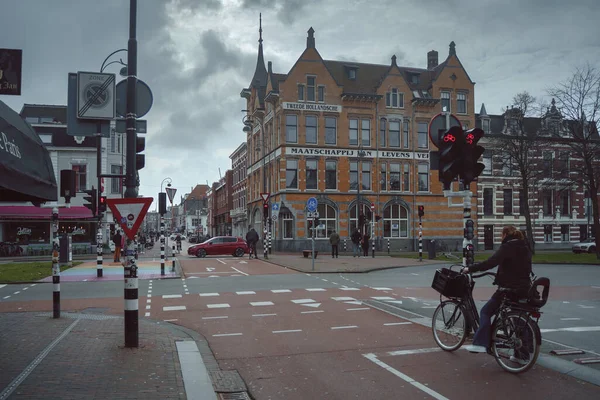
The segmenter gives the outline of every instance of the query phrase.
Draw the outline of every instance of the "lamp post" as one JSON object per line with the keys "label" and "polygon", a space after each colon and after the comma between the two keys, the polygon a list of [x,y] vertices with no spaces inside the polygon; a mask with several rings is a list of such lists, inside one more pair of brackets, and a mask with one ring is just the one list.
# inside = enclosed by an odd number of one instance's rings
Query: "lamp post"
{"label": "lamp post", "polygon": [[357,154],[358,158],[357,175],[357,198],[356,202],[357,202],[356,208],[357,212],[356,211],[357,217],[357,226],[362,236],[363,230],[363,224],[361,224],[362,208],[360,198],[360,188],[362,184],[361,179],[362,162],[364,161],[365,152],[362,148],[362,143],[360,143]]}
{"label": "lamp post", "polygon": [[[165,275],[165,236],[164,215],[159,208],[160,218],[160,228],[161,236],[160,240],[161,244],[161,275]],[[161,186],[160,193],[163,194],[163,184],[168,180],[167,187],[171,187],[172,178],[168,177],[161,182]]]}

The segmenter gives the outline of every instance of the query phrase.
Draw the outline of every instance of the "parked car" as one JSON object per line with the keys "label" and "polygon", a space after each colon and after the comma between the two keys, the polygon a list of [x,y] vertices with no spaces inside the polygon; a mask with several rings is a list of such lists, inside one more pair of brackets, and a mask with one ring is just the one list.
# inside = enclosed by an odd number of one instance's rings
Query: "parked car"
{"label": "parked car", "polygon": [[596,251],[595,239],[588,239],[588,240],[573,245],[572,248],[573,253],[577,254],[580,253],[595,253]]}
{"label": "parked car", "polygon": [[239,237],[221,236],[214,237],[202,243],[191,246],[187,249],[189,256],[204,257],[208,255],[232,255],[235,257],[241,257],[248,252],[248,246],[245,240]]}

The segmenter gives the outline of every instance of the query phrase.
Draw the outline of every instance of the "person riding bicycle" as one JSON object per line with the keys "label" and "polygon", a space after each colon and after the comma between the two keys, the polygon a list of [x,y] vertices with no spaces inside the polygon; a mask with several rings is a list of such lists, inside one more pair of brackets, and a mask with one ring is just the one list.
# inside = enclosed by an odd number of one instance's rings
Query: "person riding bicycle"
{"label": "person riding bicycle", "polygon": [[176,239],[177,250],[180,251],[181,251],[181,243],[182,239],[180,234],[177,234]]}
{"label": "person riding bicycle", "polygon": [[[480,325],[474,336],[472,345],[464,346],[467,350],[473,353],[487,353],[491,343],[491,318],[499,309],[502,299],[506,292],[501,289],[513,289],[517,292],[510,298],[514,300],[527,297],[531,282],[530,276],[532,272],[532,255],[521,231],[513,226],[505,226],[502,232],[502,244],[494,254],[487,260],[462,269],[461,273],[470,273],[488,270],[498,266],[495,282],[498,286],[498,290],[493,294],[491,298],[483,307],[480,314]],[[529,355],[526,351],[520,350],[510,357],[511,361],[520,363],[528,362]]]}

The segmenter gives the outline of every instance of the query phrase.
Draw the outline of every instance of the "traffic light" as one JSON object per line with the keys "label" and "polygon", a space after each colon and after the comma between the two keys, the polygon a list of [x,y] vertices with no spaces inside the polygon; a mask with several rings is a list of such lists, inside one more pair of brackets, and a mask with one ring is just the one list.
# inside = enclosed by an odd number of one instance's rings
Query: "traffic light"
{"label": "traffic light", "polygon": [[464,236],[467,240],[472,240],[474,237],[474,222],[472,219],[468,219],[466,222],[466,224]]}
{"label": "traffic light", "polygon": [[483,129],[475,128],[465,132],[464,159],[461,176],[465,185],[466,186],[481,174],[485,167],[483,163],[477,162],[482,155],[485,149],[481,146],[477,144],[478,142],[484,134]]}
{"label": "traffic light", "polygon": [[464,251],[464,255],[466,259],[466,266],[469,267],[473,265],[474,263],[474,245],[472,244],[467,244]]}
{"label": "traffic light", "polygon": [[450,128],[447,132],[443,134],[440,144],[439,155],[439,180],[447,184],[451,182],[460,174],[463,163],[463,154],[465,142],[464,133],[461,127],[455,126]]}
{"label": "traffic light", "polygon": [[166,192],[159,192],[158,196],[159,204],[159,214],[164,215],[167,213],[166,198]]}
{"label": "traffic light", "polygon": [[107,201],[106,203],[107,197],[105,196],[99,196],[98,207],[98,214],[101,214],[106,212],[107,208]]}
{"label": "traffic light", "polygon": [[264,202],[263,205],[263,219],[266,220],[268,219],[269,213],[269,203]]}
{"label": "traffic light", "polygon": [[419,205],[418,208],[418,215],[419,217],[423,217],[424,215],[424,207],[423,205]]}
{"label": "traffic light", "polygon": [[136,135],[136,170],[144,169],[145,165],[145,155],[143,154],[138,154],[145,150],[145,138]]}
{"label": "traffic light", "polygon": [[97,194],[97,190],[92,186],[92,189],[82,191],[89,196],[87,196],[83,198],[87,203],[88,204],[83,203],[85,207],[91,210],[93,216],[94,215],[95,216],[97,212],[97,202],[98,198]]}

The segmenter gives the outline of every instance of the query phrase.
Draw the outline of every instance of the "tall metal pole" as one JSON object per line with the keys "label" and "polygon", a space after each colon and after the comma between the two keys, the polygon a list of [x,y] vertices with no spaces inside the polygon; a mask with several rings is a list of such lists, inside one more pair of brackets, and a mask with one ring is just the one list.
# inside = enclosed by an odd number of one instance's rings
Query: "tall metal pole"
{"label": "tall metal pole", "polygon": [[419,261],[422,261],[422,252],[423,248],[422,243],[422,218],[419,214]]}
{"label": "tall metal pole", "polygon": [[[102,213],[98,213],[97,240],[97,277],[103,277],[103,245],[102,222],[103,217]],[[97,125],[97,160],[98,198],[96,200],[98,207],[100,203],[99,201],[101,195],[102,197],[102,170],[101,172],[102,160],[101,158],[102,154],[102,146],[101,125],[99,122]]]}
{"label": "tall metal pole", "polygon": [[[137,74],[137,47],[136,32],[137,0],[130,0],[129,37],[128,43],[127,84],[126,127],[127,134],[126,159],[126,183],[125,198],[137,198],[138,194],[136,174],[136,96]],[[124,292],[125,306],[124,316],[125,338],[125,347],[138,347],[139,343],[138,308],[138,285],[137,268],[135,256],[135,243],[130,238],[127,242],[127,263],[124,269],[125,288]]]}
{"label": "tall metal pole", "polygon": [[60,318],[60,313],[61,309],[60,304],[60,276],[59,253],[58,226],[58,208],[54,207],[52,211],[52,225],[51,229],[52,235],[52,270],[53,292],[53,318]]}

